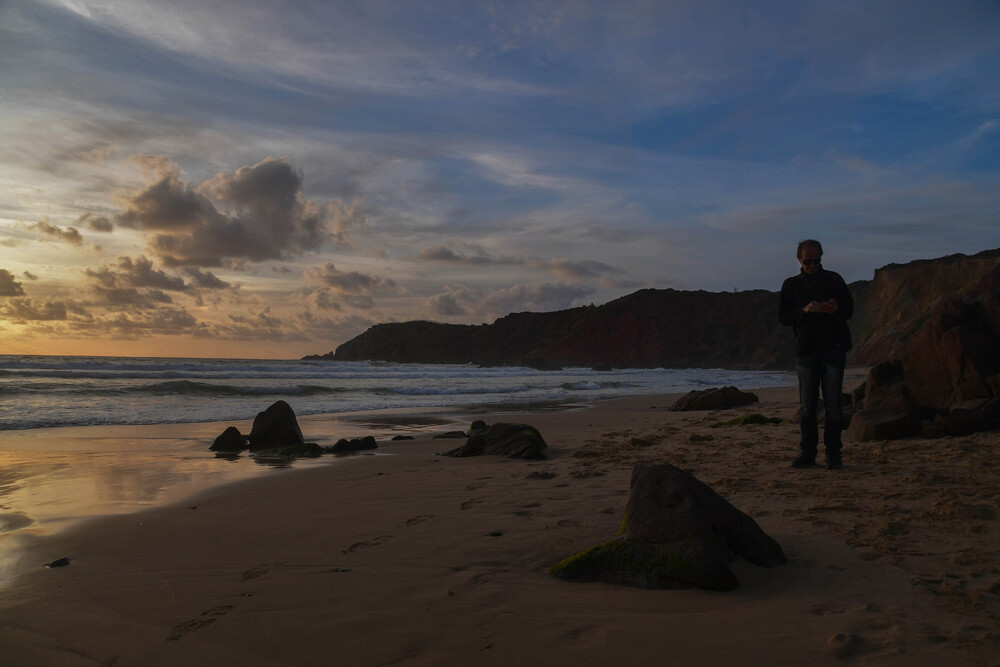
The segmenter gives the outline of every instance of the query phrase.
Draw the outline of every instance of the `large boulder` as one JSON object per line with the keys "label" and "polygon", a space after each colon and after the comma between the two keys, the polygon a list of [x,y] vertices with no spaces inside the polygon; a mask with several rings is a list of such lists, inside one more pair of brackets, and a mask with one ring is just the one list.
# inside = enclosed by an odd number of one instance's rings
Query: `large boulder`
{"label": "large boulder", "polygon": [[1000,266],[989,273],[970,291],[963,296],[939,303],[909,340],[898,348],[893,359],[872,367],[863,389],[856,393],[864,408],[859,414],[862,420],[848,430],[849,435],[859,440],[899,438],[923,432],[959,436],[978,431],[1000,428],[997,405],[1000,398]]}
{"label": "large boulder", "polygon": [[521,459],[546,459],[547,445],[539,431],[534,427],[526,424],[506,423],[497,423],[492,425],[474,430],[464,445],[443,454],[444,456],[461,457],[484,455],[495,455]]}
{"label": "large boulder", "polygon": [[957,300],[946,303],[938,313],[928,319],[910,344],[899,356],[904,368],[906,386],[919,404],[948,408],[954,404],[974,399],[994,397],[993,385],[994,379],[1000,372],[1000,340],[994,333],[1000,322],[994,322],[996,302],[1000,300],[1000,294],[992,294],[980,301],[969,303]]}
{"label": "large boulder", "polygon": [[221,434],[216,438],[210,448],[211,451],[224,452],[240,452],[247,448],[247,441],[238,428],[234,426],[230,426]]}
{"label": "large boulder", "polygon": [[279,400],[255,417],[249,439],[249,448],[251,452],[304,444],[304,439],[293,410],[285,401]]}
{"label": "large boulder", "polygon": [[735,408],[754,403],[759,402],[759,397],[750,392],[744,392],[732,385],[720,388],[712,388],[700,391],[696,390],[690,392],[676,401],[670,409],[672,411],[693,411]]}
{"label": "large boulder", "polygon": [[669,464],[652,465],[638,464],[633,470],[630,495],[620,533],[617,538],[567,558],[549,569],[554,576],[576,581],[602,581],[651,588],[685,588],[693,586],[716,590],[729,590],[738,587],[738,580],[728,565],[737,555],[756,565],[771,568],[785,563],[786,559],[779,544],[764,532],[753,519],[733,506],[694,476]]}

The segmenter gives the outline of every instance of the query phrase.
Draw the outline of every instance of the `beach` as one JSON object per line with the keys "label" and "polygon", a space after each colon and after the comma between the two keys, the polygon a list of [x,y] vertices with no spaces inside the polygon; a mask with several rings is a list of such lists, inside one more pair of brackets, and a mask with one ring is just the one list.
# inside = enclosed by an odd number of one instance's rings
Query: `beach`
{"label": "beach", "polygon": [[[258,474],[177,497],[157,499],[146,509],[85,521],[33,540],[18,557],[17,575],[2,592],[0,655],[10,665],[207,665],[223,661],[246,665],[444,665],[489,664],[601,665],[627,661],[652,664],[769,664],[1000,665],[1000,524],[998,506],[1000,434],[845,444],[843,470],[789,468],[798,440],[796,424],[716,426],[750,412],[791,420],[798,402],[794,386],[755,390],[761,402],[743,408],[702,412],[669,412],[678,394],[611,399],[575,409],[488,413],[474,408],[364,417],[385,424],[414,422],[415,440],[380,440],[377,454],[328,459]],[[632,467],[639,462],[668,462],[689,471],[759,523],[783,547],[789,563],[770,570],[735,560],[740,586],[736,591],[646,590],[601,583],[571,583],[547,575],[549,565],[616,536],[626,504]],[[463,442],[430,436],[472,419],[525,422],[538,428],[552,449],[546,462],[487,457],[456,459],[439,455]],[[305,437],[324,431],[322,415],[300,418]],[[42,567],[65,556],[68,567]]]}

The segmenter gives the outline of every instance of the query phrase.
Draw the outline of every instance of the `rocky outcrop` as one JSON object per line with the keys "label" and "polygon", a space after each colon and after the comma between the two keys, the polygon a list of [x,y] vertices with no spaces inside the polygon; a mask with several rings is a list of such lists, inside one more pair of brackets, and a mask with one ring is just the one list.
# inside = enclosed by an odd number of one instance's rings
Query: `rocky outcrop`
{"label": "rocky outcrop", "polygon": [[546,460],[547,443],[536,428],[526,424],[504,423],[497,423],[492,425],[474,428],[480,424],[475,424],[468,439],[464,445],[442,455],[456,457],[464,457],[484,455],[494,455],[519,459]]}
{"label": "rocky outcrop", "polygon": [[850,361],[856,366],[869,366],[900,357],[930,318],[946,309],[948,302],[957,300],[969,303],[980,303],[984,300],[993,300],[993,305],[986,305],[982,314],[989,321],[994,337],[1000,336],[1000,316],[995,301],[988,296],[996,293],[1000,276],[1000,248],[981,252],[971,256],[957,254],[930,260],[918,260],[903,264],[891,264],[876,270],[872,281],[852,285],[855,302],[855,314],[851,321],[851,329],[854,334],[855,349]]}
{"label": "rocky outcrop", "polygon": [[738,580],[728,564],[737,555],[756,565],[770,568],[784,564],[786,559],[780,546],[747,515],[737,509],[692,475],[669,464],[653,465],[639,464],[633,470],[629,499],[619,537],[570,557],[551,567],[548,572],[558,577],[576,581],[601,581],[651,588],[684,588],[692,586],[716,590],[730,590],[738,587]]}
{"label": "rocky outcrop", "polygon": [[743,392],[733,385],[719,388],[712,388],[704,390],[694,390],[677,400],[670,409],[670,411],[698,411],[734,408],[759,402],[759,396],[750,392]]}
{"label": "rocky outcrop", "polygon": [[255,452],[261,450],[304,444],[304,439],[293,410],[285,401],[279,400],[257,415],[254,420],[251,432],[248,438],[250,451]]}
{"label": "rocky outcrop", "polygon": [[[862,354],[891,354],[891,358],[872,367],[864,387],[856,393],[856,405],[861,406],[848,433],[860,440],[903,437],[920,433],[930,436],[961,435],[976,431],[1000,429],[1000,257],[987,252],[971,258],[973,267],[985,264],[987,272],[966,276],[954,275],[954,258],[946,258],[938,265],[929,265],[936,274],[947,268],[958,289],[946,297],[931,299],[931,305],[921,309],[922,319],[907,328],[907,335],[894,338],[890,347],[886,336],[873,338],[862,350]],[[899,320],[911,320],[913,316],[900,313]]]}

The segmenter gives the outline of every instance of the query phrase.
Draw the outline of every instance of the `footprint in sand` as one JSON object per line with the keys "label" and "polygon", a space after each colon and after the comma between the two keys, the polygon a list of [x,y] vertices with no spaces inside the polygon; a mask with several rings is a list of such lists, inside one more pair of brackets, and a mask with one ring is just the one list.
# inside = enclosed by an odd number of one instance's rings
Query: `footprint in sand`
{"label": "footprint in sand", "polygon": [[436,517],[432,514],[427,515],[420,515],[416,517],[410,519],[406,521],[406,525],[410,526],[419,524]]}
{"label": "footprint in sand", "polygon": [[345,554],[354,552],[359,550],[378,546],[392,539],[393,536],[389,535],[382,536],[378,536],[368,541],[360,542],[353,544],[347,549],[341,552]]}
{"label": "footprint in sand", "polygon": [[465,501],[460,506],[462,510],[468,509],[470,507],[476,504],[484,502],[480,499],[473,498]]}
{"label": "footprint in sand", "polygon": [[270,567],[264,566],[256,567],[243,572],[241,576],[241,581],[244,582],[257,578],[266,574],[270,571]]}
{"label": "footprint in sand", "polygon": [[234,608],[232,605],[221,605],[202,612],[201,617],[180,623],[173,628],[171,634],[167,637],[167,641],[179,640],[189,633],[205,628],[215,622],[218,618],[227,614]]}

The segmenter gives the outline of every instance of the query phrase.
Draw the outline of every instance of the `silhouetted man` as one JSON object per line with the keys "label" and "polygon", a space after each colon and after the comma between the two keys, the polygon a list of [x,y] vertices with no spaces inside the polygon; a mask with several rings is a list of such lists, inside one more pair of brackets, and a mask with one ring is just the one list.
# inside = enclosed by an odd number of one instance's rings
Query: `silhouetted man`
{"label": "silhouetted man", "polygon": [[827,469],[842,468],[841,443],[842,423],[841,394],[847,352],[852,344],[847,322],[853,312],[853,299],[842,276],[821,267],[822,247],[818,241],[810,239],[799,242],[797,254],[801,267],[799,274],[785,280],[780,293],[779,319],[782,324],[794,327],[796,347],[796,365],[800,394],[800,453],[791,465],[798,469],[816,466],[818,438],[817,407],[819,390],[822,389],[825,411],[824,443]]}

